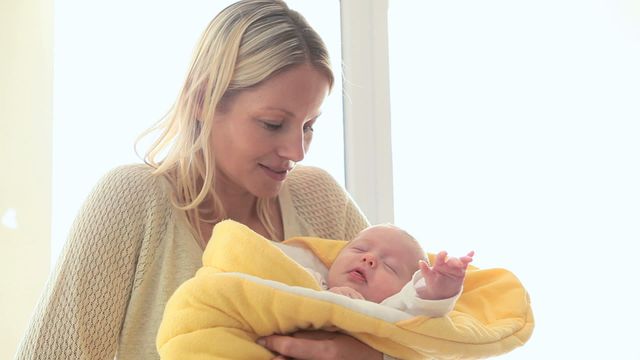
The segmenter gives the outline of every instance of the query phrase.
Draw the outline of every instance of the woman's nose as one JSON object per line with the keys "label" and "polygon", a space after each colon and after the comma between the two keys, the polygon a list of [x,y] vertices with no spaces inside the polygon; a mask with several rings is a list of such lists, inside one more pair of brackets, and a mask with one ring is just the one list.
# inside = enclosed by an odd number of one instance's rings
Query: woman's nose
{"label": "woman's nose", "polygon": [[278,155],[281,157],[294,162],[299,162],[303,160],[306,154],[308,144],[305,140],[304,131],[292,130],[290,134],[288,134],[283,138],[278,150]]}
{"label": "woman's nose", "polygon": [[375,257],[371,254],[366,254],[364,255],[363,255],[361,260],[364,264],[373,268],[377,265],[377,261]]}

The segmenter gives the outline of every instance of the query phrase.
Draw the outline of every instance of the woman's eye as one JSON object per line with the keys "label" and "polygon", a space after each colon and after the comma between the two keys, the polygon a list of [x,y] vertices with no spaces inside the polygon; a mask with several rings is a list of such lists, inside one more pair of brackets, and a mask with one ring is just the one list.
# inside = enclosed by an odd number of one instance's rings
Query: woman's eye
{"label": "woman's eye", "polygon": [[266,121],[261,121],[264,128],[271,131],[275,131],[281,128],[282,126],[282,124],[281,123],[277,123]]}
{"label": "woman's eye", "polygon": [[315,117],[306,122],[303,127],[303,131],[306,133],[311,133],[314,131],[314,127],[313,127],[319,115]]}
{"label": "woman's eye", "polygon": [[306,132],[312,132],[314,131],[313,124],[305,124],[303,129],[305,133]]}

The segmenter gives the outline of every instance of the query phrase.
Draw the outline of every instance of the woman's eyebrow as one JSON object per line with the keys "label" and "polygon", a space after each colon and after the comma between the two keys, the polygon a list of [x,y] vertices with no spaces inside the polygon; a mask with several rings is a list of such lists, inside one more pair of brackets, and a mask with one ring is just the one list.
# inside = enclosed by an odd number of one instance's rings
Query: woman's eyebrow
{"label": "woman's eyebrow", "polygon": [[270,106],[262,108],[262,110],[274,111],[278,111],[283,113],[290,117],[294,117],[296,115],[286,109],[277,107],[271,107]]}
{"label": "woman's eyebrow", "polygon": [[[295,117],[295,114],[288,110],[283,108],[275,107],[267,106],[269,107],[262,108],[262,110],[273,111],[278,111],[284,113],[286,116],[291,117]],[[311,117],[311,119],[315,119],[321,116],[322,114],[321,110],[320,112],[319,112],[315,115]]]}

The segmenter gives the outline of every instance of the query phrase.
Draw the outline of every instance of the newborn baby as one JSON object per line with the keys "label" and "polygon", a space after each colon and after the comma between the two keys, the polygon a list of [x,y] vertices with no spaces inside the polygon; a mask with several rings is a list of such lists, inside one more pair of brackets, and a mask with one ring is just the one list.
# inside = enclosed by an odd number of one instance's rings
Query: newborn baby
{"label": "newborn baby", "polygon": [[[362,299],[386,305],[415,315],[442,316],[451,311],[461,292],[466,269],[474,255],[473,251],[459,258],[451,257],[447,258],[447,253],[443,251],[437,254],[434,265],[430,265],[424,251],[416,240],[404,230],[394,225],[385,224],[372,226],[363,230],[343,248],[325,274],[304,265],[314,276],[324,289],[356,299]],[[293,259],[299,261],[300,257],[295,254],[290,245],[278,244]]]}

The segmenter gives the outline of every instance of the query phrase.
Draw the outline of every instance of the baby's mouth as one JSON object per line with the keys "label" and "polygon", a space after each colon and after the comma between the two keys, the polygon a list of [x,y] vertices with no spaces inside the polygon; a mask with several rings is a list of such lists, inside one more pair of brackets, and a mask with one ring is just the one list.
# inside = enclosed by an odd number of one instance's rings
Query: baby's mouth
{"label": "baby's mouth", "polygon": [[351,279],[357,282],[361,282],[366,283],[367,281],[366,274],[361,269],[355,268],[357,269],[350,270],[348,274]]}

